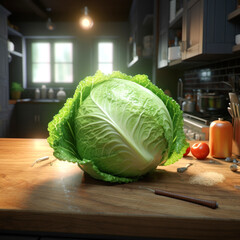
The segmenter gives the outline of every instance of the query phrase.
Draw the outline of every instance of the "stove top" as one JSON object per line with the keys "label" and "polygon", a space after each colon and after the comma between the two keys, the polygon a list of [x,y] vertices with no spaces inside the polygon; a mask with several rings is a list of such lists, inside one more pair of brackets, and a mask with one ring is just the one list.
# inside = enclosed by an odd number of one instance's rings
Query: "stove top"
{"label": "stove top", "polygon": [[232,121],[231,116],[223,111],[224,112],[208,112],[204,113],[196,112],[190,114],[188,113],[183,113],[184,127],[184,131],[188,140],[208,140],[209,138],[209,127],[212,121],[218,120],[218,118],[222,118],[227,121]]}
{"label": "stove top", "polygon": [[205,113],[199,112],[194,112],[190,114],[191,113],[183,113],[183,116],[191,119],[191,118],[199,121],[207,125],[210,125],[212,121],[218,120],[218,118],[222,118],[227,121],[232,121],[230,114],[226,111],[227,112],[224,111],[220,112],[203,112]]}

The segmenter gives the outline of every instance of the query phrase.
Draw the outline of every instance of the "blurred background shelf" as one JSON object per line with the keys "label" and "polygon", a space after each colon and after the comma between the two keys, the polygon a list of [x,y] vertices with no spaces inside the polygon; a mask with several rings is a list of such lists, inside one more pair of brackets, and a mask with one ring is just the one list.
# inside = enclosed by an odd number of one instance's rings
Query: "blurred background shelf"
{"label": "blurred background shelf", "polygon": [[234,45],[232,50],[234,51],[232,52],[236,52],[240,51],[240,44],[236,45]]}

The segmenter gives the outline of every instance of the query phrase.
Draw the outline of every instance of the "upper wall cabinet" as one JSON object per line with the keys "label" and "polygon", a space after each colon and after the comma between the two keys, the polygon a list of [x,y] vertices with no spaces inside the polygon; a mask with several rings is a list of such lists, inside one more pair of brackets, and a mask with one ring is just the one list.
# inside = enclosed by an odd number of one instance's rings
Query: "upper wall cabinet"
{"label": "upper wall cabinet", "polygon": [[204,6],[203,0],[193,0],[189,1],[184,1],[183,15],[182,28],[182,48],[181,46],[182,54],[182,59],[187,59],[196,56],[200,55],[203,51],[203,27],[204,29],[203,22],[203,11],[204,13],[203,4]]}
{"label": "upper wall cabinet", "polygon": [[215,54],[228,54],[232,53],[232,47],[234,43],[235,30],[235,26],[227,21],[227,17],[229,13],[235,9],[236,5],[235,1],[223,0],[184,0],[183,11],[182,38],[182,59],[188,59],[194,57],[199,57],[200,60],[205,58],[204,54],[212,55]]}
{"label": "upper wall cabinet", "polygon": [[238,1],[238,5],[237,5],[235,10],[228,14],[228,21],[229,21],[234,24],[236,25],[236,34],[239,35],[235,37],[235,45],[233,47],[232,51],[235,52],[240,52],[240,36],[239,38],[240,30],[240,1]]}
{"label": "upper wall cabinet", "polygon": [[152,57],[153,45],[153,12],[154,0],[134,0],[131,9],[129,19],[130,27],[129,32],[130,32],[129,36],[128,49],[128,67],[131,67],[140,60],[145,57]]}
{"label": "upper wall cabinet", "polygon": [[[18,83],[23,84],[23,66],[25,58],[23,57],[25,56],[24,51],[24,38],[22,34],[11,26],[8,26],[8,46],[9,46],[8,50],[9,54],[8,53],[9,67],[9,82],[10,86],[13,81]],[[15,73],[17,72],[18,74]]]}
{"label": "upper wall cabinet", "polygon": [[10,26],[8,26],[8,38],[10,43],[11,41],[13,47],[12,49],[8,49],[10,54],[13,56],[21,57],[23,56],[22,52],[23,38],[22,34]]}
{"label": "upper wall cabinet", "polygon": [[160,0],[162,1],[159,1],[158,9],[157,13],[159,21],[158,26],[159,24],[159,33],[158,40],[159,38],[158,49],[158,68],[160,68],[164,67],[168,65],[168,42],[169,22],[168,24],[169,18],[169,4],[166,4],[166,1]]}
{"label": "upper wall cabinet", "polygon": [[[231,54],[236,32],[236,25],[228,21],[228,14],[236,9],[237,1],[221,0],[171,0],[169,1],[159,0],[159,35],[158,52],[161,56],[158,56],[158,68],[166,66],[170,66],[178,63],[192,61],[207,61],[219,59],[220,56],[225,56]],[[160,21],[168,23],[167,28],[168,34],[166,34],[166,28]],[[166,52],[163,48],[167,45],[168,49],[166,57]],[[168,11],[168,13],[164,13],[164,9]],[[166,60],[169,62],[166,65]]]}

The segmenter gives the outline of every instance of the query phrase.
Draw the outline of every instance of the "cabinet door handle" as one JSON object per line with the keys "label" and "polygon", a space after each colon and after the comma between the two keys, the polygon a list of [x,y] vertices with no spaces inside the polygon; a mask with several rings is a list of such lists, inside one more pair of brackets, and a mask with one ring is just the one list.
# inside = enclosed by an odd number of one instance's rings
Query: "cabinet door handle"
{"label": "cabinet door handle", "polygon": [[36,123],[40,122],[40,115],[34,115],[34,122]]}
{"label": "cabinet door handle", "polygon": [[181,52],[182,52],[186,51],[186,47],[187,43],[186,41],[182,41],[180,48],[181,46]]}

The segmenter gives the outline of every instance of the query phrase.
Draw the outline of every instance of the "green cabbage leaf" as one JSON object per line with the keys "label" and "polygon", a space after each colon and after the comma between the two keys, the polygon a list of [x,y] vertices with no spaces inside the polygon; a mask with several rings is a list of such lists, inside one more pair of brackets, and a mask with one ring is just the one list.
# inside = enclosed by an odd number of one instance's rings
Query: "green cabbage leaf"
{"label": "green cabbage leaf", "polygon": [[183,123],[182,112],[178,104],[150,81],[146,75],[129,76],[120,72],[114,72],[110,75],[105,75],[99,71],[93,76],[87,77],[79,83],[73,97],[68,99],[64,106],[49,124],[48,128],[49,132],[48,142],[54,151],[54,156],[59,159],[75,163],[84,171],[96,179],[112,182],[125,183],[135,181],[140,177],[155,169],[159,165],[167,165],[172,164],[182,157],[188,147],[183,130]]}

